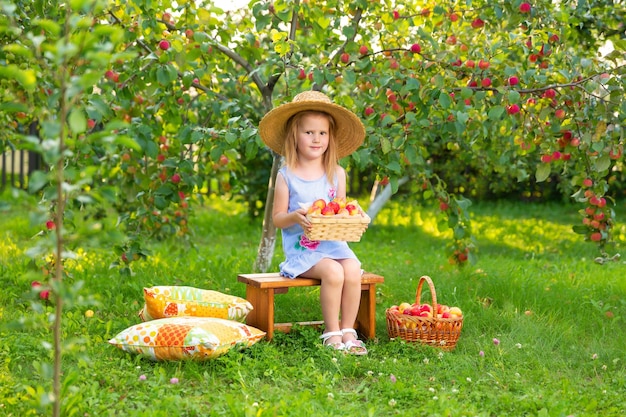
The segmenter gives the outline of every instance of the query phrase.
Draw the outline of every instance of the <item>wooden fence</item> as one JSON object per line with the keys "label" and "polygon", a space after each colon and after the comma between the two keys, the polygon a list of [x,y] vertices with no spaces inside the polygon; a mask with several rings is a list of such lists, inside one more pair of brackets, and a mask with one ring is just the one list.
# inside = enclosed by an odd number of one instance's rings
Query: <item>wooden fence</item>
{"label": "wooden fence", "polygon": [[23,150],[17,150],[13,151],[5,151],[0,154],[0,191],[8,187],[20,188],[25,189],[28,184],[28,177],[32,172],[41,168],[41,163],[40,156],[36,153]]}

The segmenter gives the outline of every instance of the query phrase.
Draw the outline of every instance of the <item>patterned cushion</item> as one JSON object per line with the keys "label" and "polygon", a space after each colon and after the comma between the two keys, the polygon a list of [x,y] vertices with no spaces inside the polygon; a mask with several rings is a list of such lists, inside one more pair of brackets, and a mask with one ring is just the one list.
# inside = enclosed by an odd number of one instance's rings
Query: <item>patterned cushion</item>
{"label": "patterned cushion", "polygon": [[207,317],[213,317],[239,321],[243,322],[253,307],[248,301],[242,298],[214,291],[185,286],[155,286],[148,288],[144,288],[145,305],[139,313],[140,318],[144,321],[163,318],[184,316]]}
{"label": "patterned cushion", "polygon": [[264,337],[265,332],[250,326],[235,321],[218,318],[196,317],[175,317],[171,318],[158,319],[132,326],[122,331],[108,342],[127,352],[138,354],[156,361],[186,359],[205,360],[217,357],[224,354],[233,348],[241,349],[251,346]]}

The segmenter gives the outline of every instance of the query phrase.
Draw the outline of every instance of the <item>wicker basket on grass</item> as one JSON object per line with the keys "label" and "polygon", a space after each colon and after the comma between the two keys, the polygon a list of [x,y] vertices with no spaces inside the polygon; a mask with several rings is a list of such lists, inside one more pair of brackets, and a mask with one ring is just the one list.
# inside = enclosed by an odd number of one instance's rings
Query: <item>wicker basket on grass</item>
{"label": "wicker basket on grass", "polygon": [[316,216],[308,215],[307,217],[312,226],[311,230],[304,233],[309,240],[317,241],[330,240],[339,241],[358,242],[367,228],[372,219],[365,213],[361,213],[353,216]]}
{"label": "wicker basket on grass", "polygon": [[454,349],[460,335],[463,324],[463,317],[439,318],[436,316],[437,308],[437,301],[435,288],[431,278],[427,276],[422,276],[419,281],[416,293],[416,303],[420,303],[422,287],[425,281],[428,284],[432,299],[433,317],[426,317],[414,316],[386,310],[386,315],[388,334],[390,338],[401,338],[408,342],[416,342],[440,348],[444,350],[450,350]]}

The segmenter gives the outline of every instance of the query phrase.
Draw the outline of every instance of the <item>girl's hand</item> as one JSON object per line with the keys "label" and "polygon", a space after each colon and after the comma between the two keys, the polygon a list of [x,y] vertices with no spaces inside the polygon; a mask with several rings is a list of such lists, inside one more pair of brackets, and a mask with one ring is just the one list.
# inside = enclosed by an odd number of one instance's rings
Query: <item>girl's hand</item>
{"label": "girl's hand", "polygon": [[312,226],[306,216],[307,212],[307,210],[303,208],[299,208],[293,212],[296,220],[296,223],[300,225],[301,226],[303,230],[309,231],[310,230]]}

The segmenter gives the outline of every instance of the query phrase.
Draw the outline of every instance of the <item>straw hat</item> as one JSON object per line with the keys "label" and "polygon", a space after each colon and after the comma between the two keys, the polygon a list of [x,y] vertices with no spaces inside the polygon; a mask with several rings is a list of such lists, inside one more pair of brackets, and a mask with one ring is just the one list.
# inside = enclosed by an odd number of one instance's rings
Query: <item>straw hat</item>
{"label": "straw hat", "polygon": [[365,129],[360,119],[351,111],[332,102],[329,97],[319,91],[306,91],[296,95],[291,102],[278,106],[267,113],[260,122],[259,127],[260,136],[266,145],[279,154],[284,155],[284,146],[287,124],[290,118],[299,112],[309,110],[325,112],[333,117],[335,121],[335,139],[338,157],[342,158],[354,152],[363,142],[365,135]]}

